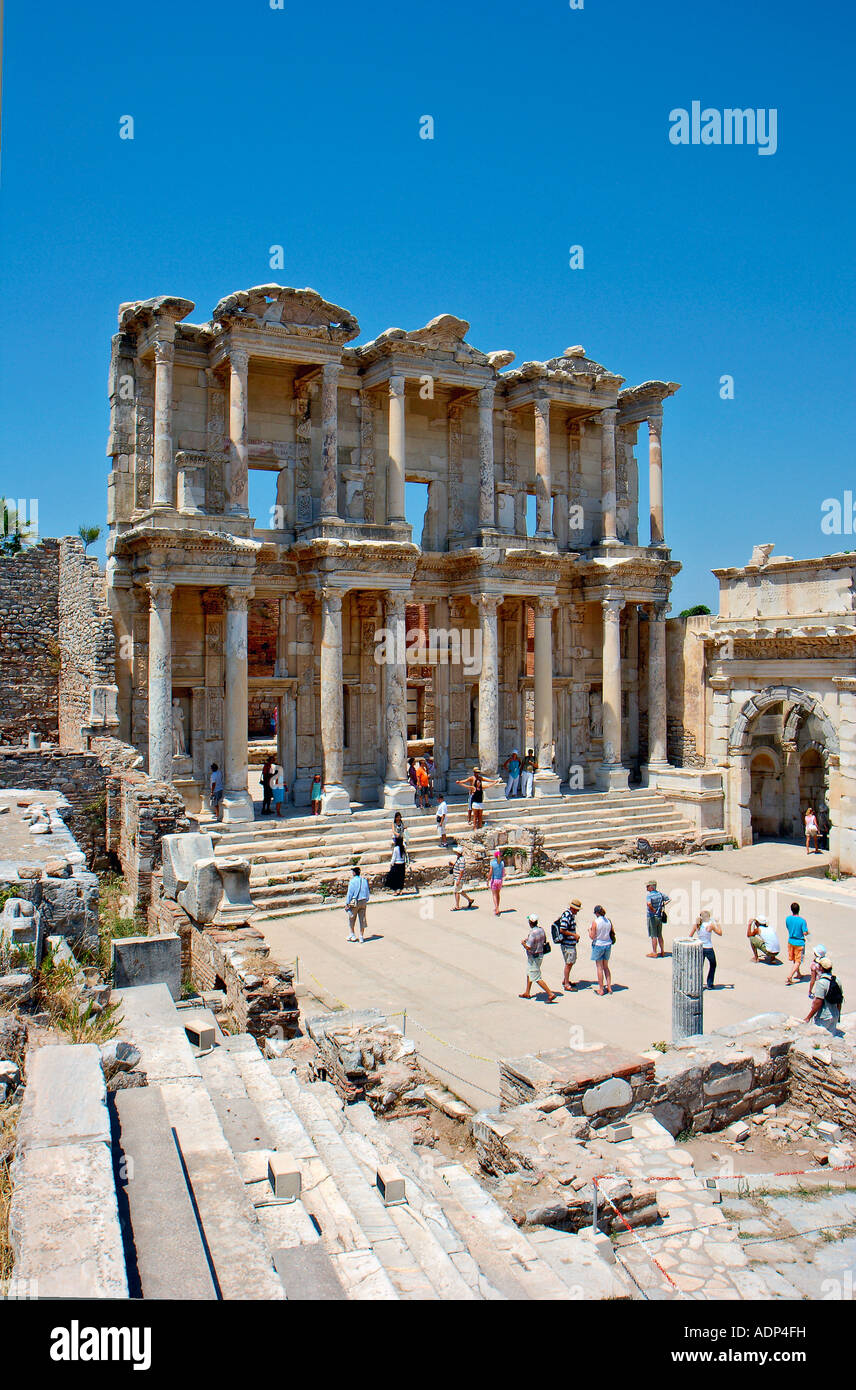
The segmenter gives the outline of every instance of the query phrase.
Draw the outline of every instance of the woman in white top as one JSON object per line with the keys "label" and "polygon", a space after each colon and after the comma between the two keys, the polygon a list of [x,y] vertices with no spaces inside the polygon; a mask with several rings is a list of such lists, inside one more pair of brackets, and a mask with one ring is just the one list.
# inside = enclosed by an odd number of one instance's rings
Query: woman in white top
{"label": "woman in white top", "polygon": [[592,943],[591,958],[596,964],[598,983],[597,994],[602,995],[612,992],[611,972],[608,964],[615,935],[612,924],[601,905],[595,905],[594,916],[589,932]]}
{"label": "woman in white top", "polygon": [[811,853],[810,841],[813,841],[814,852],[818,852],[818,822],[813,808],[809,807],[806,811],[804,819],[805,829],[806,849],[807,853]]}
{"label": "woman in white top", "polygon": [[708,965],[708,976],[705,988],[711,991],[714,987],[714,983],[717,961],[712,939],[713,934],[722,936],[721,928],[711,917],[709,911],[705,909],[700,912],[699,916],[690,933],[691,938],[697,934],[703,949],[703,957]]}

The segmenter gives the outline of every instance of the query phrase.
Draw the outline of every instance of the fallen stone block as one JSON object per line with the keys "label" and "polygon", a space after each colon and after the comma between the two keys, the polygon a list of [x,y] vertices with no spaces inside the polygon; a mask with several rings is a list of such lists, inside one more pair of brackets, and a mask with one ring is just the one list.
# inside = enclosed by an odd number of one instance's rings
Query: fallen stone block
{"label": "fallen stone block", "polygon": [[377,1169],[376,1180],[376,1185],[385,1206],[406,1204],[406,1186],[404,1176],[395,1168],[387,1164]]}
{"label": "fallen stone block", "polygon": [[174,1000],[181,997],[181,942],[177,933],[155,937],[135,936],[114,939],[111,945],[114,987],[123,989],[161,984],[165,984]]}
{"label": "fallen stone block", "polygon": [[633,1130],[631,1125],[624,1123],[615,1123],[608,1126],[603,1130],[599,1132],[599,1137],[605,1138],[608,1142],[617,1143],[627,1141],[633,1137]]}
{"label": "fallen stone block", "polygon": [[268,1158],[268,1178],[275,1197],[279,1200],[290,1202],[296,1201],[302,1193],[302,1178],[300,1166],[293,1156],[284,1152],[275,1152]]}
{"label": "fallen stone block", "polygon": [[24,971],[0,976],[0,1003],[15,1003],[26,997],[32,989],[33,985],[32,976]]}
{"label": "fallen stone block", "polygon": [[836,1142],[841,1139],[841,1129],[839,1125],[830,1121],[822,1120],[816,1123],[815,1128],[819,1136],[823,1139],[832,1142]]}
{"label": "fallen stone block", "polygon": [[740,1143],[745,1141],[750,1136],[750,1127],[745,1121],[739,1120],[726,1128],[725,1133],[732,1141]]}
{"label": "fallen stone block", "polygon": [[203,1019],[191,1019],[184,1023],[185,1033],[192,1045],[206,1052],[215,1046],[216,1038],[216,1031],[214,1025]]}

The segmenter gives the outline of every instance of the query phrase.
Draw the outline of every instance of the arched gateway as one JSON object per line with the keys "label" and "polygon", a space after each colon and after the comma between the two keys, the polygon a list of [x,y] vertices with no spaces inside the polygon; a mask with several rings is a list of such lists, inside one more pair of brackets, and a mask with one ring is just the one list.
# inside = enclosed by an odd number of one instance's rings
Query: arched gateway
{"label": "arched gateway", "polygon": [[772,685],[755,694],[744,703],[729,733],[729,759],[735,772],[740,825],[735,827],[740,843],[763,837],[800,837],[804,813],[809,805],[828,818],[830,801],[830,766],[837,765],[839,752],[838,738],[834,725],[819,699],[797,686]]}

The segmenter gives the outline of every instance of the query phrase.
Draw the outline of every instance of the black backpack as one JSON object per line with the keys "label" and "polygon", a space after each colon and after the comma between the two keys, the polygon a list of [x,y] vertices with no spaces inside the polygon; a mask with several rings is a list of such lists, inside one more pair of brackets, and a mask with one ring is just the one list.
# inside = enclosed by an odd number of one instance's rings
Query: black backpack
{"label": "black backpack", "polygon": [[826,997],[826,1002],[828,1006],[840,1012],[844,1001],[844,994],[840,983],[837,977],[832,974]]}

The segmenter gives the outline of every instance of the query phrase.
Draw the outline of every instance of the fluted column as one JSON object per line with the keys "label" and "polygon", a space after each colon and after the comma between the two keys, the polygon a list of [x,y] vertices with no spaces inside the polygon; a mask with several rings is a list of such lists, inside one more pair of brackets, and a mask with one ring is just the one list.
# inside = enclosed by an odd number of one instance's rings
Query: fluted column
{"label": "fluted column", "polygon": [[675,938],[672,944],[672,1041],[676,1042],[688,1037],[703,1033],[703,949],[699,939]]}
{"label": "fluted column", "polygon": [[406,522],[405,511],[406,432],[405,419],[405,376],[396,374],[389,379],[389,461],[387,477],[387,523],[400,523]]}
{"label": "fluted column", "polygon": [[617,534],[617,494],[615,424],[618,412],[613,408],[601,410],[600,419],[602,423],[601,444],[601,484],[602,530],[601,545],[606,546],[614,546],[620,544]]}
{"label": "fluted column", "polygon": [[152,502],[154,508],[175,508],[175,474],[172,430],[174,346],[171,342],[157,341],[154,348],[155,362],[154,448],[153,467],[153,489]]}
{"label": "fluted column", "polygon": [[150,601],[149,618],[148,684],[148,769],[150,777],[159,781],[170,782],[172,778],[173,737],[172,718],[172,662],[171,613],[174,584],[156,581],[148,585]]}
{"label": "fluted column", "polygon": [[385,610],[385,625],[389,635],[384,673],[387,755],[384,789],[384,806],[388,809],[412,809],[414,805],[413,789],[407,779],[407,679],[406,656],[406,595],[402,592],[391,592],[386,595]]}
{"label": "fluted column", "polygon": [[342,368],[340,363],[326,363],[322,371],[322,474],[321,519],[338,519],[338,381]]}
{"label": "fluted column", "polygon": [[227,513],[248,516],[248,351],[240,347],[232,347],[230,354],[229,414],[229,474],[227,486]]}
{"label": "fluted column", "polygon": [[321,592],[322,606],[320,672],[321,738],[323,765],[322,777],[324,788],[322,799],[322,813],[340,815],[350,813],[350,796],[343,783],[344,767],[344,717],[342,639],[342,592],[325,587]]}
{"label": "fluted column", "polygon": [[535,441],[536,507],[536,537],[553,540],[552,519],[552,486],[550,444],[550,399],[545,396],[538,396],[534,404]]}
{"label": "fluted column", "polygon": [[648,686],[648,770],[665,768],[668,764],[667,748],[666,619],[669,609],[669,604],[656,604],[651,607],[649,615]]}
{"label": "fluted column", "polygon": [[224,782],[223,821],[252,821],[254,817],[253,801],[248,791],[248,607],[253,589],[226,587],[224,595],[225,623],[224,640],[225,689],[224,696]]}
{"label": "fluted column", "polygon": [[553,721],[553,644],[552,621],[554,598],[540,595],[534,602],[534,732],[536,759],[535,796],[557,795],[559,791],[559,780],[554,773],[552,763]]}
{"label": "fluted column", "polygon": [[603,623],[603,649],[602,662],[603,684],[602,702],[603,758],[600,771],[599,782],[604,789],[625,789],[629,783],[628,771],[622,765],[622,732],[621,709],[622,686],[621,671],[620,619],[625,599],[617,597],[607,597],[602,601]]}
{"label": "fluted column", "polygon": [[[495,594],[480,594],[478,599],[481,637],[481,669],[479,682],[478,731],[478,751],[480,772],[486,777],[497,777],[499,761],[499,682],[498,659],[498,626],[497,609],[503,598]],[[486,788],[485,793],[487,798],[494,789]]]}
{"label": "fluted column", "polygon": [[495,383],[490,383],[479,391],[478,402],[479,408],[479,524],[481,528],[495,529],[496,523],[493,409],[495,392]]}
{"label": "fluted column", "polygon": [[662,449],[662,411],[651,415],[648,420],[649,438],[649,491],[650,513],[650,542],[652,546],[664,544]]}

